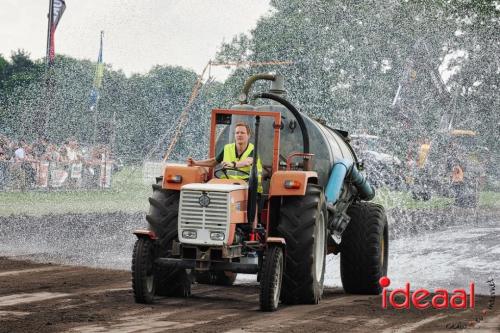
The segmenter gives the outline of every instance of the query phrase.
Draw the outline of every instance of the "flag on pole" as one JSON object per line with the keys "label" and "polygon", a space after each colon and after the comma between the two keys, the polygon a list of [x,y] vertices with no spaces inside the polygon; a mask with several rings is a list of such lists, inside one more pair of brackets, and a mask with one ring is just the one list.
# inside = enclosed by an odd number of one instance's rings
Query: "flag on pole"
{"label": "flag on pole", "polygon": [[51,4],[49,15],[49,45],[48,56],[49,64],[53,64],[55,56],[55,43],[54,38],[56,29],[59,22],[65,10],[66,5],[64,0],[52,0],[50,4]]}
{"label": "flag on pole", "polygon": [[103,36],[104,32],[101,30],[100,41],[100,47],[98,57],[95,74],[94,79],[93,87],[90,96],[90,110],[92,111],[96,108],[99,98],[99,91],[102,86],[102,80],[104,73],[104,66],[102,53],[103,51]]}

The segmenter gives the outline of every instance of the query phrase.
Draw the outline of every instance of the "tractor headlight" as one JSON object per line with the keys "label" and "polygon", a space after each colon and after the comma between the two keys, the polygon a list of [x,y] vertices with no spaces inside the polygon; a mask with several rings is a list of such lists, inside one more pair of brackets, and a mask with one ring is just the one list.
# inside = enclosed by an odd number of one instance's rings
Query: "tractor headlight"
{"label": "tractor headlight", "polygon": [[211,232],[210,235],[210,239],[212,240],[219,241],[223,241],[225,237],[225,234],[222,232]]}
{"label": "tractor headlight", "polygon": [[196,239],[197,237],[197,232],[194,230],[183,230],[182,233],[182,237],[188,239]]}

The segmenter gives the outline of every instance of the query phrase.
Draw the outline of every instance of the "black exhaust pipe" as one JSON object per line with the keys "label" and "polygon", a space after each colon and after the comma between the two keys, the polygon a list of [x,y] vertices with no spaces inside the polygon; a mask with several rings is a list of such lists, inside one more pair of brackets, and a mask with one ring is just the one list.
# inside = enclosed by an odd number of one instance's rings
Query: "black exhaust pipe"
{"label": "black exhaust pipe", "polygon": [[[258,147],[258,140],[260,121],[260,116],[256,116],[255,124],[255,128],[254,149],[252,155],[253,161],[249,179],[248,199],[247,210],[247,220],[249,224],[253,226],[253,222],[255,218],[257,204],[258,178],[257,163],[258,153],[257,155]],[[252,226],[252,232],[253,228]]]}

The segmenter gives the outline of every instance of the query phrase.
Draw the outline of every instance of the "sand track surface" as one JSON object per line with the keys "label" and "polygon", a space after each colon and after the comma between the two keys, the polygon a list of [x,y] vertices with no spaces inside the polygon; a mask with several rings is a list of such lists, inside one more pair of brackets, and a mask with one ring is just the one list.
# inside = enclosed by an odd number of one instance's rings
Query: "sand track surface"
{"label": "sand track surface", "polygon": [[[491,311],[482,312],[488,307],[489,296],[476,296],[476,309],[462,311],[429,309],[422,311],[413,309],[407,310],[381,309],[381,296],[346,295],[340,288],[327,288],[319,305],[281,306],[276,313],[261,313],[258,308],[258,284],[253,282],[243,283],[230,287],[224,287],[196,284],[193,289],[193,295],[188,298],[158,298],[153,305],[135,304],[131,289],[130,275],[128,271],[34,263],[30,261],[0,257],[0,332],[162,332],[166,331],[185,332],[330,332],[343,331],[360,332],[371,331],[390,332],[439,331],[459,327],[474,331],[500,331],[500,313],[497,306]],[[500,302],[497,296],[496,305]]]}

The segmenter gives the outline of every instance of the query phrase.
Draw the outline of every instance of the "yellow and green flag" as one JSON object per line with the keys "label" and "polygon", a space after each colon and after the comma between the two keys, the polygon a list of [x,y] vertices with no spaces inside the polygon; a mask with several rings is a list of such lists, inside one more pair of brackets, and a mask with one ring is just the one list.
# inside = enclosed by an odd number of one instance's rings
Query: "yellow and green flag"
{"label": "yellow and green flag", "polygon": [[103,52],[103,31],[101,31],[100,42],[100,46],[98,58],[96,68],[94,79],[93,87],[90,96],[90,110],[93,111],[97,106],[100,95],[100,89],[102,86],[102,81],[104,73]]}

